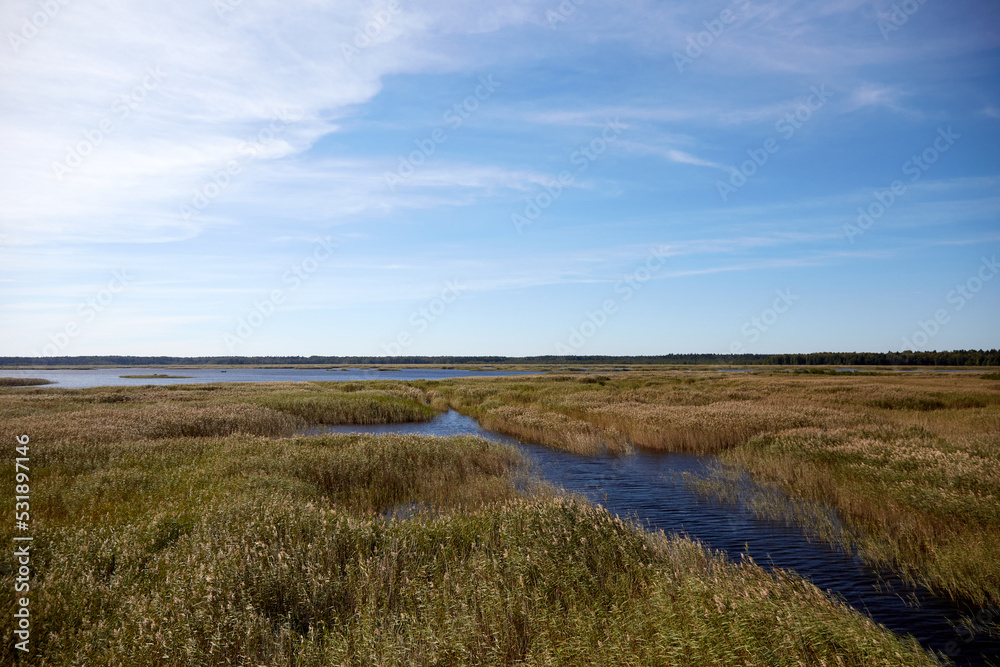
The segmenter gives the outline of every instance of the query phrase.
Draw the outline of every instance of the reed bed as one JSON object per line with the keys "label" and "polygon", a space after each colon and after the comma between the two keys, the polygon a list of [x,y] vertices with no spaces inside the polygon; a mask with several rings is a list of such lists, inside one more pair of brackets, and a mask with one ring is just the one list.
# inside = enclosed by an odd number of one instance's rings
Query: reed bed
{"label": "reed bed", "polygon": [[241,434],[267,436],[286,435],[312,424],[373,424],[428,420],[437,412],[422,391],[406,384],[377,382],[366,386],[355,383],[309,383],[220,384],[97,388],[84,390],[42,389],[29,392],[9,390],[0,394],[0,416],[7,432],[30,433],[35,437],[60,443],[86,443],[157,438],[202,437]]}
{"label": "reed bed", "polygon": [[594,664],[719,665],[936,665],[913,641],[903,641],[789,573],[770,574],[750,562],[735,566],[686,539],[645,533],[596,507],[560,498],[524,498],[467,506],[463,511],[394,520],[365,517],[300,490],[286,495],[245,494],[206,502],[195,512],[158,507],[124,525],[54,526],[36,533],[39,575],[33,601],[38,640],[34,653],[52,664],[175,665],[265,664],[270,665]]}
{"label": "reed bed", "polygon": [[[715,479],[696,481],[696,486],[721,497],[750,503],[760,514],[801,524],[814,534],[858,552],[869,564],[888,568],[943,595],[985,606],[1000,604],[1000,428],[1000,385],[990,375],[916,373],[871,375],[767,372],[730,374],[685,371],[521,378],[452,380],[421,385],[446,397],[451,407],[485,420],[491,427],[518,435],[522,415],[531,414],[533,428],[523,434],[538,443],[574,452],[565,435],[567,422],[599,442],[603,438],[624,438],[628,444],[658,450],[720,455],[732,468],[721,468]],[[759,485],[749,497],[733,484],[747,470]]]}
{"label": "reed bed", "polygon": [[[209,432],[255,423],[242,410],[268,410],[291,420],[306,417],[256,404],[271,394],[280,405],[294,390],[278,387],[94,390],[35,396],[30,389],[0,392],[0,414],[16,414],[17,426],[31,425],[32,505],[31,664],[148,665],[549,665],[937,665],[914,641],[899,638],[790,573],[769,573],[751,562],[733,565],[688,539],[648,533],[595,506],[534,483],[516,451],[478,438],[343,435],[284,437],[251,433],[173,435],[151,427],[119,428],[80,437],[103,420],[154,420],[174,409],[187,416],[216,414]],[[10,559],[0,559],[0,607],[12,608],[15,573]],[[10,641],[0,651],[5,665],[19,660]],[[321,397],[330,389],[320,386],[294,389]],[[379,387],[404,400],[415,390]],[[24,412],[26,404],[39,408],[36,424]],[[0,511],[13,511],[11,496],[0,500]],[[9,522],[0,528],[0,539],[11,539]],[[370,386],[343,392],[364,395]],[[4,421],[4,438],[16,432]]]}
{"label": "reed bed", "polygon": [[518,406],[501,406],[482,413],[480,417],[481,426],[530,442],[545,442],[548,446],[578,454],[591,455],[604,452],[619,453],[630,451],[630,447],[621,433],[610,429],[600,429],[585,421],[554,412],[549,412]]}
{"label": "reed bed", "polygon": [[804,431],[765,436],[751,440],[746,446],[728,451],[723,460],[736,464],[796,498],[835,508],[848,530],[828,535],[829,540],[860,552],[868,563],[892,569],[938,593],[968,600],[980,606],[1000,606],[1000,484],[1000,440],[943,440],[921,427],[904,428],[843,429],[826,432]]}
{"label": "reed bed", "polygon": [[180,404],[102,406],[84,410],[15,418],[5,422],[5,431],[30,434],[38,439],[75,447],[100,442],[164,438],[221,436],[239,434],[275,435],[290,434],[297,428],[304,428],[307,422],[299,417],[280,411],[253,405],[236,403],[202,405]]}
{"label": "reed bed", "polygon": [[574,453],[627,452],[632,445],[655,450],[715,454],[742,443],[756,435],[777,430],[837,424],[844,414],[819,402],[790,410],[786,399],[765,383],[750,387],[702,374],[629,373],[625,376],[554,376],[485,382],[475,379],[420,384],[446,397],[450,407],[475,417],[491,429]]}
{"label": "reed bed", "polygon": [[375,439],[334,437],[301,439],[287,446],[297,449],[294,455],[284,454],[285,467],[292,476],[310,483],[335,504],[368,513],[381,513],[412,504],[438,508],[481,503],[514,497],[513,472],[523,464],[523,458],[513,449],[475,437],[433,438],[387,436]]}
{"label": "reed bed", "polygon": [[53,384],[49,380],[38,378],[22,378],[0,377],[0,387],[12,387],[33,386]]}
{"label": "reed bed", "polygon": [[375,391],[365,391],[355,393],[336,395],[328,393],[313,395],[299,393],[273,394],[257,399],[257,403],[265,407],[301,417],[311,423],[342,425],[359,425],[427,421],[438,413],[435,409],[423,403]]}

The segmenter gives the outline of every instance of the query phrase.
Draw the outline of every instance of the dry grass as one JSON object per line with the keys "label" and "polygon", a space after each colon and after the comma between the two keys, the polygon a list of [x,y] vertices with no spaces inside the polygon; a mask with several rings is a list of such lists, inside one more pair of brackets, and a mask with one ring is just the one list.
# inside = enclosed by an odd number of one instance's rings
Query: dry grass
{"label": "dry grass", "polygon": [[[937,592],[983,605],[1000,603],[1000,446],[1000,386],[991,375],[917,373],[870,375],[793,374],[779,372],[726,374],[687,371],[635,373],[606,376],[452,380],[421,385],[446,397],[453,407],[483,420],[489,427],[560,449],[597,453],[610,442],[669,451],[721,454],[725,460],[751,472],[757,480],[806,503],[793,515],[813,532],[859,551],[870,564],[889,567]],[[773,493],[752,501],[763,514],[790,517],[787,504],[776,502]],[[733,476],[721,475],[714,487],[723,496]],[[585,446],[573,446],[572,433],[586,434]],[[525,415],[530,415],[532,428],[524,429]],[[846,531],[832,527],[839,522],[847,526]],[[831,523],[831,509],[840,519]]]}
{"label": "dry grass", "polygon": [[46,576],[37,589],[35,627],[47,630],[34,650],[52,664],[191,665],[260,664],[275,665],[590,664],[709,665],[934,665],[914,643],[904,643],[791,574],[769,574],[751,563],[732,566],[688,540],[644,534],[594,506],[559,500],[517,500],[439,516],[422,515],[403,521],[359,518],[299,495],[212,502],[193,515],[161,514],[123,527],[59,528],[40,534]]}
{"label": "dry grass", "polygon": [[[123,665],[288,665],[609,664],[692,665],[935,665],[915,642],[901,640],[793,575],[767,572],[750,562],[733,566],[689,540],[644,532],[601,509],[530,484],[516,451],[478,439],[348,435],[282,438],[248,433],[282,426],[280,419],[304,420],[303,413],[326,415],[326,386],[143,388],[75,392],[25,389],[0,392],[5,438],[13,422],[31,427],[33,534],[31,607],[33,664]],[[177,437],[161,429],[185,428],[182,418],[164,422],[172,412],[206,423],[204,435]],[[9,558],[0,561],[1,606],[11,609],[14,572]],[[410,389],[380,384],[377,391],[423,405]],[[91,431],[105,421],[153,423]],[[15,660],[11,641],[0,649],[5,664]],[[341,391],[365,397],[372,387],[357,386]],[[302,414],[291,414],[297,391],[302,391]],[[10,522],[0,528],[0,539],[10,541]],[[260,407],[271,399],[279,409]]]}
{"label": "dry grass", "polygon": [[630,449],[622,434],[606,429],[602,431],[586,421],[580,420],[555,412],[549,412],[522,406],[500,406],[491,409],[481,415],[480,422],[483,427],[513,436],[529,442],[545,442],[548,446],[578,454],[590,454],[603,451],[624,452]]}
{"label": "dry grass", "polygon": [[404,399],[378,391],[360,391],[346,394],[334,395],[329,393],[315,394],[296,392],[270,394],[255,400],[259,405],[298,416],[311,423],[324,424],[353,424],[358,425],[426,421],[438,413],[435,409],[416,400]]}
{"label": "dry grass", "polygon": [[534,378],[490,378],[417,383],[446,397],[450,407],[470,415],[497,431],[575,453],[627,450],[632,445],[658,450],[713,454],[743,443],[756,434],[784,429],[835,424],[842,415],[819,401],[790,411],[785,399],[764,382],[750,387],[715,374],[649,372],[610,376],[550,376]]}
{"label": "dry grass", "polygon": [[914,426],[909,428],[887,427],[824,431],[805,430],[758,437],[742,447],[728,451],[723,459],[736,464],[798,498],[834,506],[849,531],[837,535],[835,541],[858,550],[869,563],[892,568],[939,593],[960,597],[981,605],[1000,604],[1000,475],[1000,435],[989,439],[944,439],[923,428]]}
{"label": "dry grass", "polygon": [[364,387],[358,383],[286,383],[150,386],[130,388],[112,387],[78,390],[52,389],[0,393],[0,415],[7,433],[29,433],[38,438],[54,442],[71,443],[159,438],[221,436],[237,434],[273,436],[289,434],[310,424],[372,424],[428,420],[436,413],[420,390],[397,383],[377,382]]}

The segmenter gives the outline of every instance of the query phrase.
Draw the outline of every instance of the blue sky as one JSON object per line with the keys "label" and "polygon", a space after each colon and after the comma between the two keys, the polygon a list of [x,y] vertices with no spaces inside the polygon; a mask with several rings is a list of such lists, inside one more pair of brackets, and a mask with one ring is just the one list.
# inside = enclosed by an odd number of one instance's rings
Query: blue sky
{"label": "blue sky", "polygon": [[179,0],[169,4],[89,0],[12,1],[0,7],[0,325],[1,355],[166,354],[170,355],[343,354],[653,354],[677,352],[776,352],[988,348],[1000,344],[1000,152],[1000,6],[983,1],[723,1],[535,2]]}

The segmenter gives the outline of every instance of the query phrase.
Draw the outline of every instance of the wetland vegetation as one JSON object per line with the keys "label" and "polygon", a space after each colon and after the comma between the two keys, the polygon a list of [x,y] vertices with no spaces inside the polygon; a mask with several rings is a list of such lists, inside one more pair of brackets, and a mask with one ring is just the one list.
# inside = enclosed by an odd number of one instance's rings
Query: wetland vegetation
{"label": "wetland vegetation", "polygon": [[[395,382],[332,382],[111,387],[76,390],[25,387],[0,389],[3,438],[30,435],[33,509],[32,658],[51,664],[192,665],[447,664],[930,665],[936,662],[912,640],[900,639],[790,572],[768,572],[749,560],[735,564],[683,537],[649,532],[537,481],[516,450],[475,438],[300,434],[315,424],[369,424],[425,420],[448,407],[476,417],[489,428],[578,453],[641,447],[716,454],[790,495],[837,509],[863,552],[947,593],[987,604],[996,602],[1000,423],[1000,386],[980,376],[860,376],[707,373],[686,371]],[[0,565],[7,606],[12,607],[14,569],[6,559]]]}
{"label": "wetland vegetation", "polygon": [[[494,430],[573,452],[622,451],[633,445],[663,451],[717,454],[734,468],[702,486],[724,495],[734,475],[745,469],[759,482],[773,486],[795,499],[816,503],[817,511],[798,516],[804,526],[857,550],[869,564],[889,567],[940,594],[988,606],[1000,604],[1000,497],[1000,384],[978,374],[793,375],[769,372],[729,374],[684,372],[455,380],[417,383]],[[823,531],[828,522],[826,508],[832,507],[849,531]],[[761,513],[782,512],[781,507],[759,503]]]}
{"label": "wetland vegetation", "polygon": [[38,378],[26,378],[0,377],[0,387],[8,387],[35,386],[51,384],[53,383],[49,380]]}

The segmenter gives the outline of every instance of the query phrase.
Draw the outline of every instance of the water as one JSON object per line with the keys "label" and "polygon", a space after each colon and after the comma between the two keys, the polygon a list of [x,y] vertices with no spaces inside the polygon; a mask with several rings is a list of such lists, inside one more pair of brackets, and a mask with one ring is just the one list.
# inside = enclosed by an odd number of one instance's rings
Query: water
{"label": "water", "polygon": [[725,551],[732,561],[747,553],[762,567],[792,570],[897,633],[911,635],[929,649],[949,655],[958,665],[986,665],[988,657],[1000,665],[1000,641],[981,631],[974,633],[953,627],[965,610],[949,601],[916,590],[887,573],[876,573],[858,558],[818,542],[810,542],[799,529],[758,518],[747,508],[707,500],[688,490],[678,477],[684,473],[706,476],[715,457],[641,452],[628,456],[578,456],[538,446],[482,429],[476,421],[452,411],[427,422],[364,427],[344,426],[313,428],[309,433],[346,432],[379,434],[392,433],[444,436],[471,434],[517,447],[534,461],[544,479],[580,494],[622,516],[632,518],[653,529],[683,533],[712,548]]}
{"label": "water", "polygon": [[[182,368],[176,367],[144,368],[122,368],[46,369],[33,370],[0,368],[0,377],[48,379],[56,384],[43,386],[77,389],[106,386],[128,386],[236,382],[318,381],[417,380],[438,380],[461,377],[479,377],[541,374],[533,371],[475,371],[455,369],[423,369],[417,368],[385,371],[353,369],[239,368]],[[122,378],[123,375],[151,375],[155,374],[185,377],[159,378]],[[733,369],[716,369],[722,372],[760,372],[759,369]],[[982,372],[978,371],[946,371],[951,372]],[[563,368],[557,372],[569,372]],[[601,371],[608,374],[616,371]]]}
{"label": "water", "polygon": [[[78,389],[105,386],[129,386],[232,382],[297,382],[310,381],[435,380],[462,377],[480,377],[536,374],[522,371],[476,371],[452,369],[404,369],[396,371],[387,371],[348,369],[241,368],[131,368],[52,369],[32,370],[0,368],[0,376],[19,378],[40,378],[49,380],[57,384],[42,386]],[[153,375],[186,376],[182,378],[122,378],[123,375]]]}

